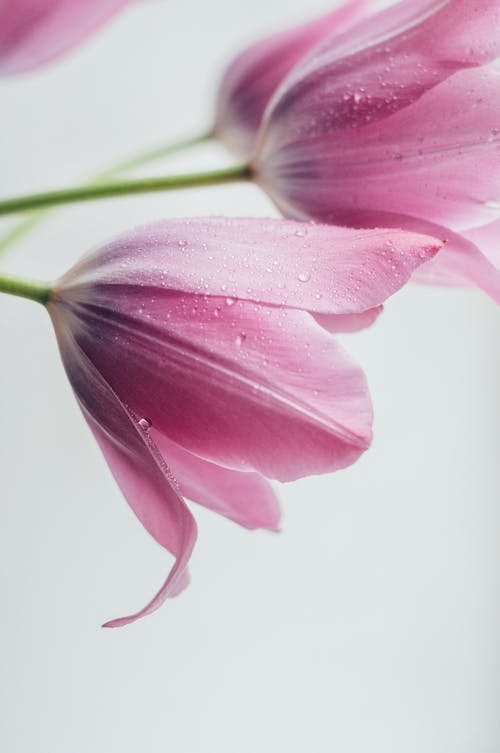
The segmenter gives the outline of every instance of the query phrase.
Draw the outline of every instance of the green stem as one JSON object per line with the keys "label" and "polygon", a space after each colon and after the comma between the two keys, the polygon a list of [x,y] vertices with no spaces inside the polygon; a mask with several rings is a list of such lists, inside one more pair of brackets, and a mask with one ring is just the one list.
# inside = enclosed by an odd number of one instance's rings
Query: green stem
{"label": "green stem", "polygon": [[246,164],[214,171],[180,175],[168,176],[90,185],[55,191],[11,198],[0,202],[0,215],[6,215],[36,209],[64,204],[128,195],[221,184],[249,180],[251,176],[250,167]]}
{"label": "green stem", "polygon": [[43,304],[47,304],[51,297],[52,291],[52,286],[48,284],[5,275],[0,275],[0,291],[9,294],[26,298]]}
{"label": "green stem", "polygon": [[[109,181],[121,174],[164,158],[178,152],[211,140],[213,136],[212,131],[201,135],[158,147],[118,163],[95,176],[88,184],[91,185]],[[17,224],[0,239],[0,255],[7,251],[7,249],[40,224],[48,215],[51,210],[39,209]]]}
{"label": "green stem", "polygon": [[154,162],[178,152],[211,140],[213,137],[212,131],[202,135],[189,138],[155,148],[120,162],[103,172],[98,174],[90,183],[97,183],[104,182],[121,174]]}

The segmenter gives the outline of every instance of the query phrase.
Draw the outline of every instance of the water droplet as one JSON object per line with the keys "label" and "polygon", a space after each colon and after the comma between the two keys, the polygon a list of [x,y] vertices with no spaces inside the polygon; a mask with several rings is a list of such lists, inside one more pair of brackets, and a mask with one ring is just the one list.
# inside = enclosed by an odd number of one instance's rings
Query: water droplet
{"label": "water droplet", "polygon": [[305,237],[306,235],[306,230],[304,229],[300,229],[295,231],[295,236],[300,237]]}
{"label": "water droplet", "polygon": [[187,246],[187,241],[185,240],[179,240],[178,242],[178,246],[182,248]]}
{"label": "water droplet", "polygon": [[225,300],[227,306],[232,306],[236,303],[236,299],[229,297],[228,296]]}
{"label": "water droplet", "polygon": [[152,424],[151,420],[145,417],[139,419],[138,424],[141,429],[145,431],[147,431],[151,428]]}
{"label": "water droplet", "polygon": [[297,278],[300,282],[305,283],[309,281],[311,277],[310,273],[308,272],[302,272],[298,274]]}
{"label": "water droplet", "polygon": [[236,337],[235,342],[235,344],[237,348],[241,348],[241,347],[245,341],[247,336],[246,333],[242,332]]}

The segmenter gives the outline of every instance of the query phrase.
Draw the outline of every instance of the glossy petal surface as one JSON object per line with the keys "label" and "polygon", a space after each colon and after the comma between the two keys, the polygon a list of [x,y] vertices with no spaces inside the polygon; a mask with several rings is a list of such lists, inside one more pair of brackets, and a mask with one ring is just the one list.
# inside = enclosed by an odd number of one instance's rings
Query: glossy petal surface
{"label": "glossy petal surface", "polygon": [[363,373],[306,313],[266,307],[248,302],[154,290],[149,297],[135,289],[113,297],[113,311],[106,312],[106,290],[92,292],[92,305],[78,310],[81,325],[75,337],[81,349],[135,413],[152,419],[154,427],[188,450],[205,459],[238,470],[254,470],[270,478],[289,480],[308,474],[335,470],[353,462],[370,443],[371,410]]}
{"label": "glossy petal surface", "polygon": [[496,0],[408,0],[363,21],[336,38],[325,40],[290,73],[273,99],[264,120],[253,162],[255,177],[287,217],[361,226],[364,214],[396,213],[419,218],[467,235],[468,229],[495,222],[500,216],[500,2]]}
{"label": "glossy petal surface", "polygon": [[321,40],[330,35],[339,33],[359,17],[367,6],[366,0],[349,0],[345,4],[331,12],[310,22],[274,35],[252,44],[237,56],[227,69],[222,79],[218,95],[215,130],[218,137],[235,152],[242,156],[250,156],[264,111],[273,93],[284,78],[297,62],[303,57]]}
{"label": "glossy petal surface", "polygon": [[132,0],[0,0],[0,74],[13,74],[27,71],[63,54],[82,41]]}
{"label": "glossy petal surface", "polygon": [[163,456],[168,459],[169,466],[179,485],[181,493],[190,500],[194,501],[220,514],[249,529],[264,528],[274,531],[278,529],[280,518],[280,508],[278,500],[269,483],[261,476],[255,473],[234,471],[203,460],[185,450],[154,429],[150,430]]}
{"label": "glossy petal surface", "polygon": [[341,222],[345,212],[388,211],[417,216],[457,229],[494,220],[499,215],[500,177],[500,75],[496,69],[484,68],[457,74],[422,96],[413,104],[383,120],[335,133],[327,129],[311,138],[276,144],[259,178],[285,214],[300,218],[314,218],[324,222]]}
{"label": "glossy petal surface", "polygon": [[357,314],[379,305],[403,286],[416,268],[433,257],[441,245],[435,237],[380,227],[368,230],[268,219],[208,217],[204,218],[170,220],[140,228],[117,239],[95,253],[87,256],[62,282],[68,295],[77,300],[88,295],[78,289],[97,279],[101,287],[106,284],[142,287],[158,290],[175,290],[208,296],[229,297],[328,314]]}
{"label": "glossy petal surface", "polygon": [[176,595],[187,583],[187,564],[196,539],[196,524],[180,495],[177,486],[167,465],[136,415],[117,396],[103,377],[74,341],[71,331],[71,316],[66,316],[52,306],[50,310],[54,321],[65,368],[83,413],[123,493],[137,517],[157,542],[175,556],[175,562],[165,582],[158,592],[145,607],[130,616],[116,619],[105,624],[110,628],[127,624],[156,610],[167,597]]}
{"label": "glossy petal surface", "polygon": [[370,444],[372,411],[364,374],[324,330],[339,331],[367,326],[379,312],[383,300],[403,285],[416,268],[433,257],[441,245],[434,237],[395,230],[354,230],[272,220],[204,219],[163,222],[133,231],[88,255],[57,283],[49,304],[66,370],[83,412],[123,492],[143,525],[177,559],[165,583],[147,606],[131,616],[108,622],[108,626],[124,625],[156,609],[164,599],[177,594],[187,583],[187,562],[195,540],[195,525],[179,493],[249,528],[278,528],[279,505],[265,477],[283,480],[339,469],[353,463]]}
{"label": "glossy petal surface", "polygon": [[496,302],[500,304],[500,255],[498,251],[499,221],[482,228],[460,232],[455,232],[446,227],[415,217],[391,213],[356,212],[344,214],[344,221],[348,224],[354,224],[365,228],[376,227],[381,224],[388,228],[392,227],[412,232],[426,234],[441,238],[445,245],[438,255],[425,264],[416,269],[412,276],[414,281],[438,285],[465,286],[473,285],[482,290]]}

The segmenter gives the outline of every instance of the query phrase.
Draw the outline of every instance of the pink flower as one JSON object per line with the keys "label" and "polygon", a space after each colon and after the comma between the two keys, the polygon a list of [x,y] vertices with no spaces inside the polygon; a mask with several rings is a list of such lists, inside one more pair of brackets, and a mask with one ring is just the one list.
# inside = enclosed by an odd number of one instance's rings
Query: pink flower
{"label": "pink flower", "polygon": [[82,410],[128,502],[149,533],[176,558],[163,586],[149,604],[134,615],[109,622],[108,626],[123,625],[156,609],[167,597],[177,594],[187,583],[186,566],[196,538],[196,526],[181,494],[249,527],[277,528],[279,517],[278,502],[266,479],[286,481],[310,474],[333,471],[352,464],[370,444],[372,411],[364,375],[324,329],[335,331],[365,326],[375,317],[383,301],[405,283],[416,267],[434,255],[441,244],[430,237],[385,230],[366,231],[273,220],[203,218],[163,222],[128,233],[88,256],[56,284],[48,308],[54,324],[65,368]]}
{"label": "pink flower", "polygon": [[358,19],[367,4],[367,0],[349,0],[343,6],[306,24],[301,25],[258,41],[245,49],[232,61],[225,72],[219,90],[216,112],[215,132],[218,138],[239,155],[251,156],[264,111],[272,95],[278,86],[295,64],[315,47],[317,43],[330,35],[340,33],[351,23]]}
{"label": "pink flower", "polygon": [[0,0],[0,74],[15,74],[34,68],[63,54],[82,41],[132,0]]}
{"label": "pink flower", "polygon": [[476,247],[476,228],[486,226],[500,217],[500,0],[407,0],[367,19],[339,36],[329,37],[291,71],[267,109],[253,161],[254,176],[287,216],[363,227],[392,225],[449,239],[446,250],[422,273],[451,281],[472,281],[500,301],[500,274]]}

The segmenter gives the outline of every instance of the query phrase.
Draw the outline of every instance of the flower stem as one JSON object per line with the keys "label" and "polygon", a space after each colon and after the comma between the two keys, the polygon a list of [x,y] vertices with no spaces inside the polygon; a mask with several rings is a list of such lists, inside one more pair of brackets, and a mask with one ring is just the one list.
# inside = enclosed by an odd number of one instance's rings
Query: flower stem
{"label": "flower stem", "polygon": [[250,170],[248,164],[242,164],[234,167],[208,172],[150,178],[89,185],[43,193],[22,196],[0,201],[0,215],[6,215],[46,207],[112,197],[197,187],[250,180]]}
{"label": "flower stem", "polygon": [[47,283],[43,283],[36,281],[28,280],[11,276],[0,275],[0,292],[26,298],[43,304],[47,304],[51,297],[52,291],[52,286]]}
{"label": "flower stem", "polygon": [[[164,158],[181,151],[209,141],[214,137],[212,131],[207,133],[157,147],[122,161],[108,168],[89,181],[89,185],[97,184],[109,181],[117,177],[121,174]],[[6,252],[10,247],[43,222],[51,210],[47,209],[39,209],[18,223],[0,238],[0,255]]]}
{"label": "flower stem", "polygon": [[120,175],[121,174],[145,165],[189,148],[211,140],[214,135],[210,132],[204,134],[154,148],[145,152],[122,161],[109,168],[96,176],[90,183],[98,183],[107,181]]}

